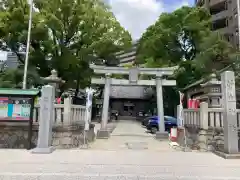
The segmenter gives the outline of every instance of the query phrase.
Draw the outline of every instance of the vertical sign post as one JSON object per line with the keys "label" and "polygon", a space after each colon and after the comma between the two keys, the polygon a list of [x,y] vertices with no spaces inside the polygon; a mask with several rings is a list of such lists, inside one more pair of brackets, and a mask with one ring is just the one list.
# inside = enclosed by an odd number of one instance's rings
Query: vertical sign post
{"label": "vertical sign post", "polygon": [[236,101],[235,81],[235,77],[234,72],[230,71],[226,71],[221,74],[222,87],[221,85],[221,89],[222,91],[223,109],[224,109],[223,116],[224,136],[224,149],[225,153],[232,154],[238,153],[238,133],[237,122]]}
{"label": "vertical sign post", "polygon": [[52,130],[54,114],[54,105],[55,93],[55,89],[53,86],[47,85],[42,88],[42,94],[40,102],[40,116],[39,127],[38,138],[37,147],[34,149],[33,149],[32,153],[43,154],[48,154],[53,152],[54,150],[53,146],[51,146],[52,142]]}

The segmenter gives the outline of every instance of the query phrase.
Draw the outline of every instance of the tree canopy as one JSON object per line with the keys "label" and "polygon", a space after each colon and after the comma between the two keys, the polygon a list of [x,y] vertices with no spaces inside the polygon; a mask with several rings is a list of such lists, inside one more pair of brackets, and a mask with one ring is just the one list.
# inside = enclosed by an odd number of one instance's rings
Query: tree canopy
{"label": "tree canopy", "polygon": [[137,61],[138,64],[145,64],[146,67],[165,67],[178,65],[178,68],[175,73],[178,88],[183,88],[215,70],[218,70],[229,65],[233,64],[233,59],[232,55],[236,52],[229,42],[228,43],[221,33],[211,31],[211,17],[209,13],[205,8],[195,7],[183,7],[171,13],[163,13],[156,22],[156,23],[148,28],[139,41]]}
{"label": "tree canopy", "polygon": [[[30,53],[30,58],[29,60],[30,66],[36,67],[40,76],[48,76],[52,68],[56,69],[60,77],[67,81],[66,87],[73,87],[77,80],[79,85],[86,86],[90,79],[91,71],[89,68],[89,63],[100,58],[105,59],[109,59],[116,52],[128,48],[131,44],[131,36],[118,22],[109,8],[100,0],[34,0],[33,24],[32,25]],[[29,13],[29,5],[27,0],[4,0],[0,2],[0,49],[15,52],[18,56],[20,61],[24,64],[24,57],[22,52],[25,52],[26,46],[28,25]]]}

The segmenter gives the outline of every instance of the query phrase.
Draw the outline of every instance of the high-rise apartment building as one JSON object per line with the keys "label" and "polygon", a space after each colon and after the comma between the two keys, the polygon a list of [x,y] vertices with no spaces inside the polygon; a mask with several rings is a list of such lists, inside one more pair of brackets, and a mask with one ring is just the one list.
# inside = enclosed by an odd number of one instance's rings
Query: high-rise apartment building
{"label": "high-rise apartment building", "polygon": [[130,65],[135,63],[136,55],[137,45],[137,41],[133,42],[133,43],[131,48],[124,51],[117,52],[115,55],[116,55],[116,57],[119,61],[119,66],[121,66]]}
{"label": "high-rise apartment building", "polygon": [[239,3],[238,5],[239,0],[196,0],[196,5],[198,6],[202,6],[208,9],[212,17],[212,30],[214,31],[218,30],[219,32],[223,33],[227,40],[236,47],[238,48],[239,46],[239,14]]}

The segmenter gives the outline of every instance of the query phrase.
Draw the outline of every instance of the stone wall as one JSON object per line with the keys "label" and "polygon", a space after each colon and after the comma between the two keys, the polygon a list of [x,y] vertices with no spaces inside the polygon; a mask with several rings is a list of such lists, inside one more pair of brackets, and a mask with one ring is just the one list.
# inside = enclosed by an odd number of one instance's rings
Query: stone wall
{"label": "stone wall", "polygon": [[[224,140],[223,131],[219,129],[211,129],[205,130],[198,128],[191,127],[187,127],[186,129],[187,145],[190,149],[204,151],[224,151]],[[184,146],[184,133],[183,129],[181,129],[179,130],[178,139],[178,143],[182,146]]]}
{"label": "stone wall", "polygon": [[[26,149],[28,146],[28,126],[25,124],[19,124],[21,123],[15,124],[6,123],[4,124],[0,124],[0,148]],[[62,127],[64,126],[53,127],[52,136],[53,134],[52,145],[57,148],[62,149],[77,148],[82,145],[83,145],[84,141],[84,126],[82,125],[75,125],[71,127]],[[36,147],[38,135],[38,126],[33,126],[32,135],[32,148]],[[88,142],[92,142],[95,138],[94,127],[93,124],[87,134],[88,139]]]}

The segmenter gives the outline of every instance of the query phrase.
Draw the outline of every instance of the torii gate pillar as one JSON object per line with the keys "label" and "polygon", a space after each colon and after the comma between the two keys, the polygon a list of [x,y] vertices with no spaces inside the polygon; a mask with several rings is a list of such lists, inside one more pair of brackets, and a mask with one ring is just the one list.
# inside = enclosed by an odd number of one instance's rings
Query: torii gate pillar
{"label": "torii gate pillar", "polygon": [[157,101],[157,112],[159,119],[159,124],[158,122],[159,127],[159,131],[157,132],[156,133],[156,138],[159,139],[165,138],[168,137],[168,133],[165,131],[164,114],[163,97],[163,93],[162,86],[163,86],[162,82],[162,78],[161,76],[157,76],[156,79],[156,85]]}
{"label": "torii gate pillar", "polygon": [[101,126],[100,130],[97,133],[97,138],[100,139],[105,139],[109,138],[110,134],[107,128],[108,118],[109,101],[110,97],[111,80],[111,74],[106,74],[105,82],[104,93],[103,107],[102,111]]}

